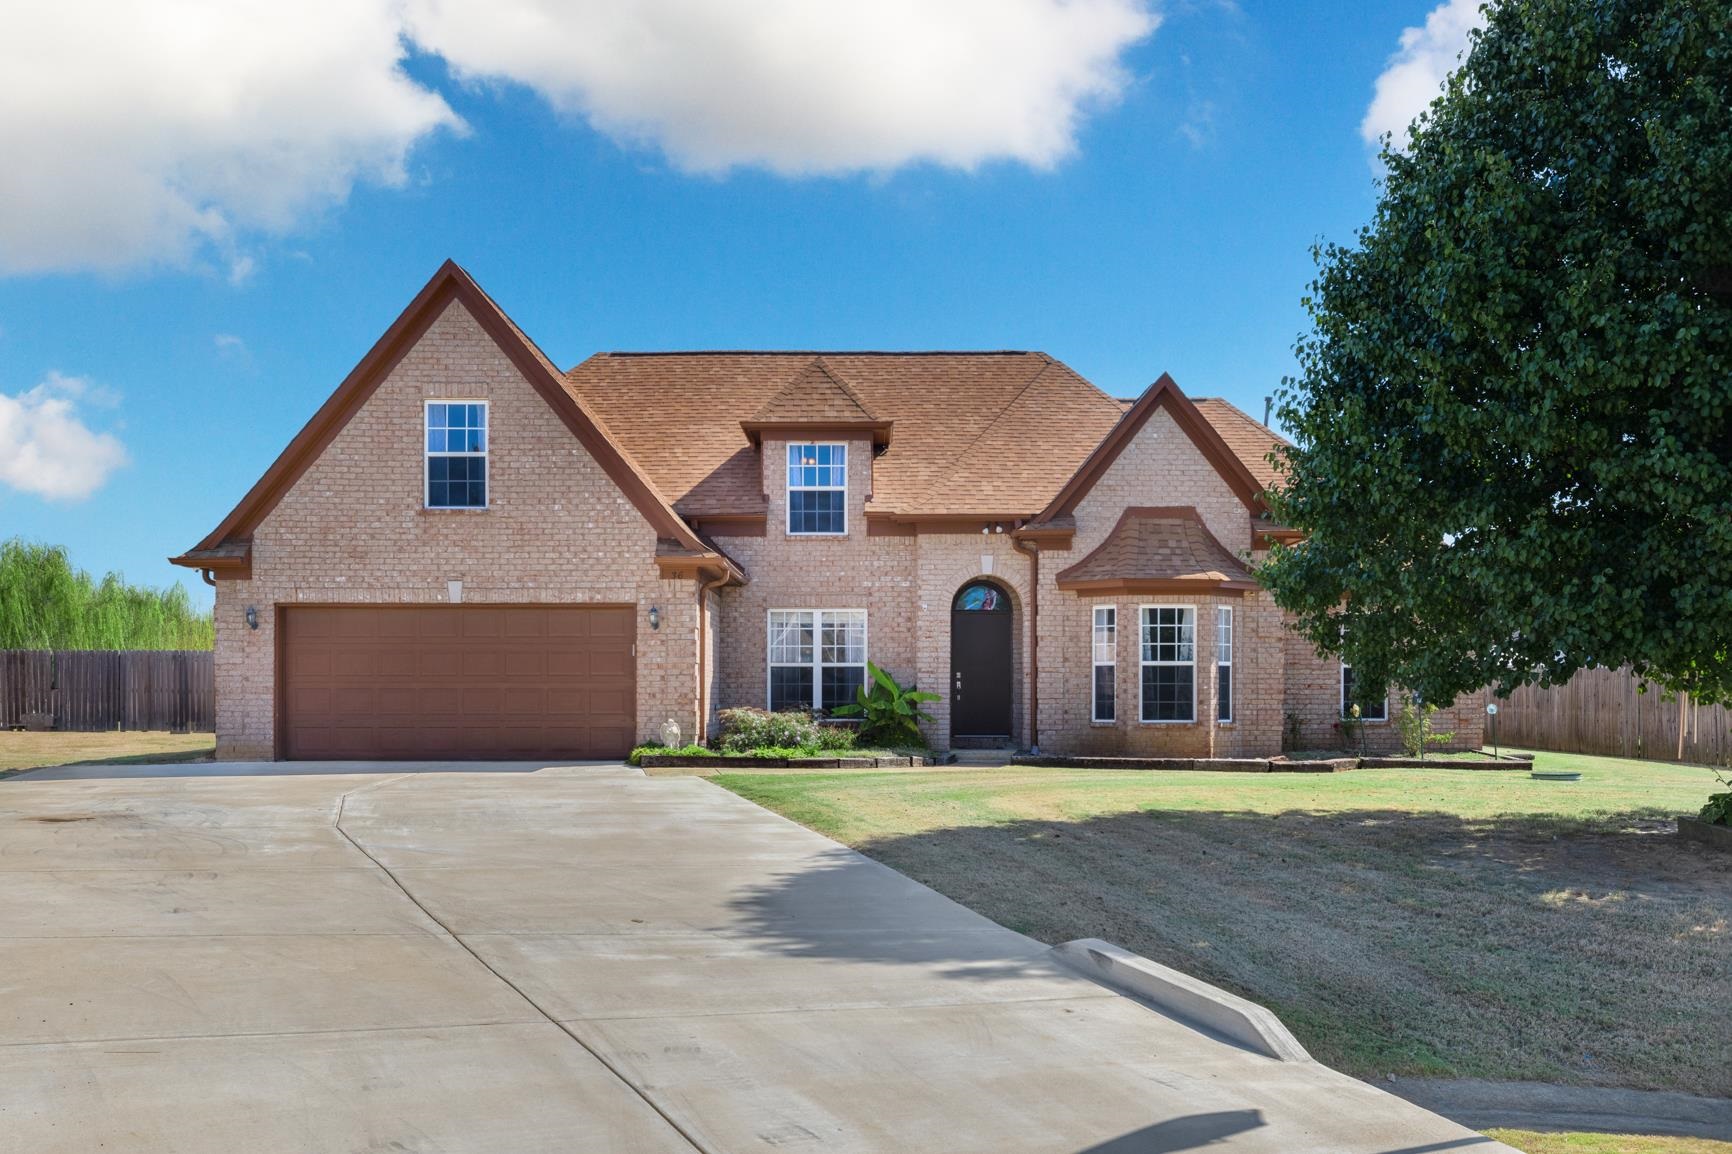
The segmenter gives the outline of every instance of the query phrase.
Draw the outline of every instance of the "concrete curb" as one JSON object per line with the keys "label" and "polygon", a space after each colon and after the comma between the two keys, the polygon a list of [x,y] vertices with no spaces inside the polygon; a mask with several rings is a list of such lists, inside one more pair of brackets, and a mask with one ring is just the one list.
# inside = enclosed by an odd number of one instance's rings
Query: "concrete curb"
{"label": "concrete curb", "polygon": [[1309,1062],[1314,1060],[1273,1013],[1264,1007],[1099,939],[1078,939],[1052,948],[1056,959],[1097,982],[1146,1001],[1174,1017],[1210,1031],[1255,1052],[1282,1061]]}

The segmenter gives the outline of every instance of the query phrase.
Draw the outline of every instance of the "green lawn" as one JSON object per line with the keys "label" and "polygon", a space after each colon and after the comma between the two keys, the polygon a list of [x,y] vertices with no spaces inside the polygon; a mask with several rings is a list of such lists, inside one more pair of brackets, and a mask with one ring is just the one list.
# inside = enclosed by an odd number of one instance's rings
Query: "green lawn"
{"label": "green lawn", "polygon": [[1486,1132],[1489,1136],[1527,1154],[1732,1154],[1732,1143],[1692,1138],[1574,1133],[1544,1133],[1529,1131],[1495,1129]]}
{"label": "green lawn", "polygon": [[859,848],[1001,922],[1047,942],[1100,936],[1271,1005],[1320,1059],[1357,1074],[1483,1077],[1675,1089],[1722,1096],[1732,1059],[1732,858],[1678,840],[1669,819],[1697,808],[1716,783],[1706,768],[1541,753],[1539,765],[1582,769],[1580,782],[1542,782],[1520,772],[1438,769],[1369,770],[1327,775],[1000,769],[717,776],[717,783]]}

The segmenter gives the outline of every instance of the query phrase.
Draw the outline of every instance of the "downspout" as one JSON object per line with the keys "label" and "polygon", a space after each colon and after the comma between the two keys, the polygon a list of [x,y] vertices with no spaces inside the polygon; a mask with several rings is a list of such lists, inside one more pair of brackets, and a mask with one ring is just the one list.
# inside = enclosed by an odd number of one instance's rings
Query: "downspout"
{"label": "downspout", "polygon": [[699,744],[708,744],[708,710],[706,677],[707,657],[707,598],[709,593],[725,584],[729,577],[725,568],[720,575],[712,581],[698,580],[697,585],[697,622],[698,626],[697,661],[697,679],[698,731],[694,738]]}
{"label": "downspout", "polygon": [[1039,610],[1039,542],[1025,542],[1013,536],[1011,543],[1014,549],[1030,559],[1030,578],[1028,604],[1029,634],[1029,731],[1031,753],[1039,754],[1038,722],[1039,694],[1038,614]]}

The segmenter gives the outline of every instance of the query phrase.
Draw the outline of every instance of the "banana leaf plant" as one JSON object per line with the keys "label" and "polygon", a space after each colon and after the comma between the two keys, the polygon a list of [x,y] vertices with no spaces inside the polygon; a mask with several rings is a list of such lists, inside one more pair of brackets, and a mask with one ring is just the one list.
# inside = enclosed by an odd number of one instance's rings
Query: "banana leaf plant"
{"label": "banana leaf plant", "polygon": [[939,700],[939,694],[921,691],[913,686],[903,688],[888,674],[873,663],[867,662],[868,680],[857,691],[857,703],[835,707],[830,714],[836,717],[860,717],[862,722],[858,740],[860,744],[890,747],[925,746],[925,741],[919,729],[920,722],[931,723],[934,719],[918,707],[924,703]]}

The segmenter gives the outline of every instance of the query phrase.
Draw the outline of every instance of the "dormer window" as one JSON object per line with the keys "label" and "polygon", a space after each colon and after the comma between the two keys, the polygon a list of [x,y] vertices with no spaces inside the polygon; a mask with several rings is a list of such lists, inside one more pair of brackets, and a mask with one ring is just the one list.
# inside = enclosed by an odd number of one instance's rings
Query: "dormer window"
{"label": "dormer window", "polygon": [[488,505],[487,481],[488,407],[486,402],[440,402],[427,402],[425,413],[425,504],[427,508],[448,509],[485,509]]}
{"label": "dormer window", "polygon": [[846,518],[847,490],[847,446],[843,444],[789,444],[788,449],[788,531],[790,535],[845,535],[847,531]]}

